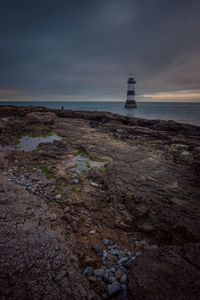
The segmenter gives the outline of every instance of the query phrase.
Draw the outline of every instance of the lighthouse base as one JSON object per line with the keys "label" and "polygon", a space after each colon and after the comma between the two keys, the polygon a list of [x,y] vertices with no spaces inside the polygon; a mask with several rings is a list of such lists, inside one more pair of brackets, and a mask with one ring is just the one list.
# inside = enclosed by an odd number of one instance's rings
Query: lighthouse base
{"label": "lighthouse base", "polygon": [[137,108],[137,105],[135,100],[127,100],[124,107],[127,108]]}

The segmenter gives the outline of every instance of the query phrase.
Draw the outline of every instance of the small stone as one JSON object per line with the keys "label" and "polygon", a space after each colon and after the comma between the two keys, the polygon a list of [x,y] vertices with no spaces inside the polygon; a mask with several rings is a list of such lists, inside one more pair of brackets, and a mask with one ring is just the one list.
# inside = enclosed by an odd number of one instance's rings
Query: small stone
{"label": "small stone", "polygon": [[57,199],[61,199],[62,195],[61,197],[61,194],[58,194],[54,197]]}
{"label": "small stone", "polygon": [[103,300],[106,300],[107,298],[107,294],[105,293],[103,293],[101,297]]}
{"label": "small stone", "polygon": [[72,181],[73,184],[78,184],[79,182],[80,181],[76,178],[75,177]]}
{"label": "small stone", "polygon": [[94,274],[94,268],[92,267],[87,267],[84,272],[84,275],[87,276],[93,276]]}
{"label": "small stone", "polygon": [[119,259],[117,263],[120,264],[124,263],[128,261],[128,257],[121,257],[123,258]]}
{"label": "small stone", "polygon": [[69,213],[72,215],[75,215],[75,210],[73,209],[71,209]]}
{"label": "small stone", "polygon": [[109,244],[109,240],[105,238],[106,239],[102,239],[102,241],[103,245],[107,246]]}
{"label": "small stone", "polygon": [[106,258],[107,256],[107,251],[105,250],[103,250],[103,258]]}
{"label": "small stone", "polygon": [[191,155],[191,153],[185,150],[185,151],[182,152],[181,155],[185,155],[186,156]]}
{"label": "small stone", "polygon": [[122,275],[120,280],[121,284],[124,284],[125,283],[127,278],[126,274],[124,274]]}
{"label": "small stone", "polygon": [[96,269],[95,271],[94,269],[94,274],[98,277],[103,277],[104,275],[104,270],[102,269]]}
{"label": "small stone", "polygon": [[158,247],[158,245],[154,244],[153,244],[149,247],[152,249],[157,249]]}
{"label": "small stone", "polygon": [[113,284],[108,285],[107,291],[108,289],[108,295],[111,296],[111,297],[120,295],[122,292],[122,288],[120,284],[118,284],[120,283],[116,281],[112,283]]}
{"label": "small stone", "polygon": [[58,217],[57,216],[54,212],[50,217],[51,222],[52,221],[56,221]]}
{"label": "small stone", "polygon": [[96,233],[96,231],[95,230],[91,230],[90,229],[89,234],[93,234],[92,235]]}
{"label": "small stone", "polygon": [[119,251],[116,249],[115,249],[111,251],[111,254],[117,256],[119,255]]}
{"label": "small stone", "polygon": [[120,270],[121,272],[126,274],[128,271],[125,267],[121,266],[120,265]]}
{"label": "small stone", "polygon": [[98,245],[93,245],[92,249],[96,252],[97,255],[100,255],[101,251]]}
{"label": "small stone", "polygon": [[109,272],[107,272],[104,274],[104,278],[103,278],[106,283],[109,283]]}
{"label": "small stone", "polygon": [[92,185],[90,186],[96,187],[100,186],[96,183],[94,182],[89,183]]}
{"label": "small stone", "polygon": [[142,251],[137,251],[136,253],[136,257],[142,255]]}
{"label": "small stone", "polygon": [[112,266],[111,270],[114,274],[116,271],[117,270],[113,267]]}
{"label": "small stone", "polygon": [[117,280],[116,277],[112,276],[110,277],[109,278],[109,283],[112,283],[116,281]]}

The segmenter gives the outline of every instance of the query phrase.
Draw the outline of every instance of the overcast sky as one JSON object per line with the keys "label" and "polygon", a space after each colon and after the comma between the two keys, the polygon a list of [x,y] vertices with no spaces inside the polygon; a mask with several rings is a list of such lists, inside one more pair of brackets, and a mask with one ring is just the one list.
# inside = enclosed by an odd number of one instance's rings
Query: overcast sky
{"label": "overcast sky", "polygon": [[191,101],[200,99],[200,1],[190,0],[92,0],[75,0],[71,1],[63,0],[1,0],[0,10],[0,100],[7,100],[115,100],[124,100],[126,91],[126,81],[131,72],[137,80],[136,93],[142,99],[173,99],[179,96]]}

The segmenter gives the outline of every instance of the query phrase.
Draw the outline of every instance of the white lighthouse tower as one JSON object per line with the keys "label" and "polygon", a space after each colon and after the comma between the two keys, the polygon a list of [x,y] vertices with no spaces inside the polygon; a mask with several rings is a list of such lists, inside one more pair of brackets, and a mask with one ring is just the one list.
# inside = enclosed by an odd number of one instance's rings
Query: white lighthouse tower
{"label": "white lighthouse tower", "polygon": [[135,85],[136,81],[135,81],[134,77],[130,76],[127,82],[128,86],[127,95],[127,99],[125,104],[125,108],[137,108],[137,105],[135,99]]}

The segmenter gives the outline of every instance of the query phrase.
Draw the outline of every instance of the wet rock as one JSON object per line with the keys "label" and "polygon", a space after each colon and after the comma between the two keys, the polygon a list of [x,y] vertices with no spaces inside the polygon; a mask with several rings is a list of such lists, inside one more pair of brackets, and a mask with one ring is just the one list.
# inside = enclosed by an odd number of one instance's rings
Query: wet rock
{"label": "wet rock", "polygon": [[112,297],[120,295],[122,292],[122,288],[120,284],[118,284],[120,283],[116,281],[112,283],[113,284],[108,285],[107,291],[108,289],[108,295]]}

